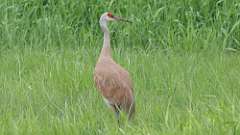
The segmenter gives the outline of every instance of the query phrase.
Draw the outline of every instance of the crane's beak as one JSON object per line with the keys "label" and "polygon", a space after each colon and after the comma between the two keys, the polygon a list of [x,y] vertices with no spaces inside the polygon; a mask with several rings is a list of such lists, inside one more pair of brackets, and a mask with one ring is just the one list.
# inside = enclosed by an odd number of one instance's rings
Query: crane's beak
{"label": "crane's beak", "polygon": [[127,23],[132,23],[132,21],[130,21],[121,17],[117,16],[113,16],[114,19],[118,21],[129,22]]}

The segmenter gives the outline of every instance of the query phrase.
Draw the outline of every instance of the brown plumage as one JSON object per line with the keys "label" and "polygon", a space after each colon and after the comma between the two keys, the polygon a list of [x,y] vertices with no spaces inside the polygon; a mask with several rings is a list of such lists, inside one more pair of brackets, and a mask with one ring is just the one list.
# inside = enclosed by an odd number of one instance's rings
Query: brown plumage
{"label": "brown plumage", "polygon": [[102,30],[104,34],[103,49],[102,47],[101,53],[96,65],[94,75],[94,79],[97,89],[99,90],[103,97],[106,103],[112,108],[115,113],[117,117],[118,120],[119,118],[119,111],[122,110],[128,114],[128,118],[130,119],[133,115],[135,111],[135,107],[132,82],[129,75],[128,71],[123,68],[113,60],[111,54],[110,39],[110,35],[107,26],[107,22],[116,20],[127,21],[127,20],[121,18],[116,16],[113,16],[111,13],[107,12],[102,15],[99,22]]}

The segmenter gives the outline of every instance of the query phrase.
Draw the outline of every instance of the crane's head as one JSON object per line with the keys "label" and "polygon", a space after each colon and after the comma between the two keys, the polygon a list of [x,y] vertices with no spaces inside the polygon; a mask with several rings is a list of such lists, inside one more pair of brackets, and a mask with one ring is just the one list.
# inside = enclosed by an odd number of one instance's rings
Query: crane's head
{"label": "crane's head", "polygon": [[118,21],[131,22],[128,20],[118,16],[114,16],[111,12],[105,12],[105,13],[101,15],[100,20],[99,19],[100,24],[103,23],[107,23],[109,21]]}
{"label": "crane's head", "polygon": [[108,31],[107,24],[107,22],[112,21],[117,21],[132,22],[128,20],[120,17],[118,16],[114,16],[111,12],[107,12],[103,14],[102,14],[99,21],[102,31]]}

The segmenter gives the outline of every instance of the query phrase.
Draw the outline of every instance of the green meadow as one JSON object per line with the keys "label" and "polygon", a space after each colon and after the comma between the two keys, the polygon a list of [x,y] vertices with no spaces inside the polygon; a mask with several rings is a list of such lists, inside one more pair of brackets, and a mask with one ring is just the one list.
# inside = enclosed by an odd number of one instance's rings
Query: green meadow
{"label": "green meadow", "polygon": [[[131,0],[90,0],[86,1],[82,0],[0,0],[0,135],[7,135],[129,135],[240,135],[240,0],[233,0]],[[121,124],[119,128],[113,112],[105,104],[95,86],[93,80],[93,71],[101,49],[103,40],[103,34],[100,29],[98,21],[101,14],[110,10],[113,14],[127,18],[134,23],[110,22],[109,27],[111,34],[111,39],[113,58],[130,72],[133,81],[136,103],[136,113],[134,119],[129,122],[122,116]]]}

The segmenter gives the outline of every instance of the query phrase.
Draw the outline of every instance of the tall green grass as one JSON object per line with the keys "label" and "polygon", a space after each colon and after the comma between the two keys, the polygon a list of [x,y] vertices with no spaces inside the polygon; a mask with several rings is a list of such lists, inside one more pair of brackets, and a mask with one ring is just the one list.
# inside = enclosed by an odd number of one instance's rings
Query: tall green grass
{"label": "tall green grass", "polygon": [[82,46],[96,46],[101,39],[101,33],[98,22],[100,15],[106,11],[111,11],[115,14],[125,16],[132,20],[134,23],[130,25],[120,24],[112,26],[113,37],[114,43],[118,43],[133,47],[156,48],[182,48],[186,50],[194,50],[214,48],[223,48],[228,47],[235,48],[239,48],[240,26],[240,2],[237,0],[165,0],[135,1],[121,0],[123,1],[90,0],[86,1],[74,0],[64,1],[66,0],[1,0],[0,11],[1,24],[0,22],[1,40],[0,45],[5,47],[14,46],[38,46],[46,48],[50,46],[69,46],[73,47]]}
{"label": "tall green grass", "polygon": [[[92,0],[85,1],[75,0],[0,0],[0,134],[7,135],[35,135],[98,134],[110,135],[117,134],[162,134],[166,135],[179,134],[240,134],[240,90],[240,70],[240,56],[238,51],[240,47],[240,2],[236,0],[168,0],[133,1],[125,0],[120,1]],[[106,11],[111,11],[115,14],[127,17],[135,23],[129,24],[116,22],[109,24],[112,39],[113,55],[114,59],[129,71],[133,78],[137,109],[135,118],[132,122],[122,121],[121,128],[118,128],[114,115],[106,106],[95,87],[92,79],[94,67],[102,45],[102,33],[99,28],[98,20],[100,15]]]}
{"label": "tall green grass", "polygon": [[135,118],[133,122],[123,125],[122,129],[118,129],[114,114],[107,108],[93,84],[92,77],[92,73],[99,50],[80,48],[76,50],[70,49],[58,50],[60,49],[54,49],[47,51],[34,50],[26,48],[18,50],[11,49],[1,54],[0,78],[1,86],[1,94],[0,103],[1,113],[0,120],[1,126],[0,130],[1,134],[99,134],[207,134],[237,134],[240,132],[239,125],[240,116],[239,99],[240,94],[239,90],[240,82],[239,76],[240,56],[235,54],[209,53],[204,52],[200,53],[175,53],[171,51],[157,51],[149,53],[142,51],[128,49],[124,51],[121,49],[115,49],[114,58],[125,67],[129,70],[134,81],[137,109]]}

